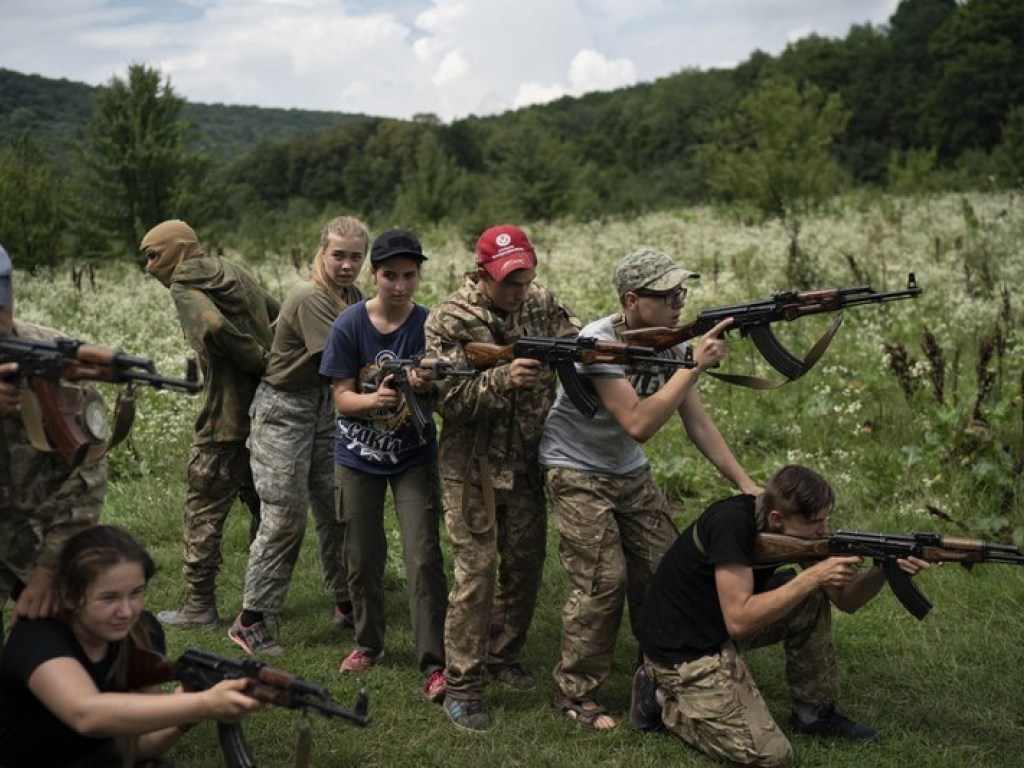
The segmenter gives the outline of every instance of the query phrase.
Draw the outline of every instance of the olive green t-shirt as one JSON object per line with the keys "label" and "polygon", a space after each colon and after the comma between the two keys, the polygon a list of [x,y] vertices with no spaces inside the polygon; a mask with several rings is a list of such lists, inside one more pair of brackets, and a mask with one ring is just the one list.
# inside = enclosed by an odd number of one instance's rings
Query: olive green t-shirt
{"label": "olive green t-shirt", "polygon": [[283,391],[297,391],[314,387],[325,382],[319,374],[319,360],[334,320],[344,306],[362,299],[361,291],[355,285],[345,291],[344,304],[340,309],[336,303],[337,299],[309,279],[296,283],[289,292],[283,303],[279,314],[264,380],[272,386]]}

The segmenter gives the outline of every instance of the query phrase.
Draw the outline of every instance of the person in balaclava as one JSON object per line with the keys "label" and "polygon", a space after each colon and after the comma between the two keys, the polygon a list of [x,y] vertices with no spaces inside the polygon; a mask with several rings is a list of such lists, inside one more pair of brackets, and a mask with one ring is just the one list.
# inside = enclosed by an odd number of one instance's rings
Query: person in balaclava
{"label": "person in balaclava", "polygon": [[250,433],[249,407],[266,366],[273,338],[271,323],[276,319],[280,305],[247,270],[223,258],[206,256],[192,227],[176,218],[155,226],[143,238],[139,247],[146,260],[146,271],[169,289],[187,341],[198,356],[204,383],[205,400],[195,422],[195,435],[187,470],[188,487],[183,512],[183,570],[187,592],[179,609],[158,612],[157,619],[166,626],[214,629],[219,621],[215,598],[215,581],[221,561],[220,545],[224,524],[235,498],[240,497],[252,514],[251,537],[258,530],[260,502],[253,483],[246,441]]}
{"label": "person in balaclava", "polygon": [[[30,420],[20,407],[23,396],[28,397],[16,362],[0,363],[0,611],[10,599],[14,599],[11,626],[23,619],[50,618],[60,607],[52,585],[58,555],[67,539],[98,521],[107,487],[107,462],[103,452],[91,453],[76,466],[67,462],[50,446],[40,428],[30,432]],[[84,383],[61,382],[58,390],[63,417],[73,419],[88,437],[100,443],[108,431],[101,397],[93,387]],[[12,264],[6,250],[0,245],[0,338],[12,337],[50,342],[64,335],[55,329],[15,320]],[[4,628],[0,617],[0,650],[3,646]],[[92,418],[83,416],[88,407]]]}

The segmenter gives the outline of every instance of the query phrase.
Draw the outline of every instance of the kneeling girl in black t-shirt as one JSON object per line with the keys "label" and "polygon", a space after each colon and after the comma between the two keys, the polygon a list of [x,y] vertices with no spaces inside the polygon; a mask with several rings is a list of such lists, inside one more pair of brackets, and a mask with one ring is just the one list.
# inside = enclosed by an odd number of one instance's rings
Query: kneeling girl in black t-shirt
{"label": "kneeling girl in black t-shirt", "polygon": [[242,692],[245,680],[228,680],[204,691],[165,696],[156,689],[129,691],[127,682],[128,660],[132,648],[163,651],[163,636],[158,623],[144,609],[146,585],[156,569],[151,557],[128,532],[113,526],[96,526],[71,537],[62,551],[54,578],[54,587],[62,608],[59,618],[18,621],[0,658],[0,762],[4,766],[59,766],[86,758],[105,748],[124,755],[129,749],[138,760],[162,755],[194,722],[207,718],[236,722],[260,704]]}

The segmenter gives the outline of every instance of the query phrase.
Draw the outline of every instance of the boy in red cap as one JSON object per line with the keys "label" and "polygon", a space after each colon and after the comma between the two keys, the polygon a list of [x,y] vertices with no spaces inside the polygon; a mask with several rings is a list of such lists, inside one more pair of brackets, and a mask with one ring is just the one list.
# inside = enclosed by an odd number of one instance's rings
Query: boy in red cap
{"label": "boy in red cap", "polygon": [[[483,702],[483,690],[491,678],[514,690],[532,690],[535,682],[517,661],[534,612],[545,555],[546,507],[537,450],[545,417],[555,398],[555,379],[545,366],[532,359],[517,359],[482,372],[474,378],[448,381],[439,390],[437,410],[445,420],[439,446],[439,464],[443,482],[443,507],[455,565],[445,629],[447,714],[456,727],[472,731],[487,731],[491,723]],[[466,274],[463,285],[430,313],[426,325],[427,356],[465,362],[463,344],[473,341],[509,345],[522,336],[572,338],[578,334],[579,321],[550,291],[536,282],[536,251],[526,234],[516,226],[502,225],[486,229],[476,244],[476,269]]]}

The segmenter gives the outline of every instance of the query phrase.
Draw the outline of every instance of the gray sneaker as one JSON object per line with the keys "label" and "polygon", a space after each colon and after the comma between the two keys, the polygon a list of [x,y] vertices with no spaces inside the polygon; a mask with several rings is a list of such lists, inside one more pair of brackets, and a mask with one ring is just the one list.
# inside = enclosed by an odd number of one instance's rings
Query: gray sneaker
{"label": "gray sneaker", "polygon": [[205,605],[199,604],[187,599],[180,609],[161,611],[157,613],[157,619],[162,625],[177,628],[206,629],[216,629],[219,622],[219,617],[215,604]]}
{"label": "gray sneaker", "polygon": [[534,678],[517,662],[513,662],[490,672],[491,678],[497,681],[509,689],[518,692],[526,692],[534,690],[536,686]]}
{"label": "gray sneaker", "polygon": [[228,630],[228,637],[248,655],[277,656],[283,654],[285,649],[274,639],[264,621],[258,621],[249,626],[242,626],[240,615]]}
{"label": "gray sneaker", "polygon": [[459,729],[472,732],[485,732],[491,728],[491,720],[487,713],[482,699],[477,697],[466,699],[455,699],[448,697],[444,703],[445,710],[451,722]]}

